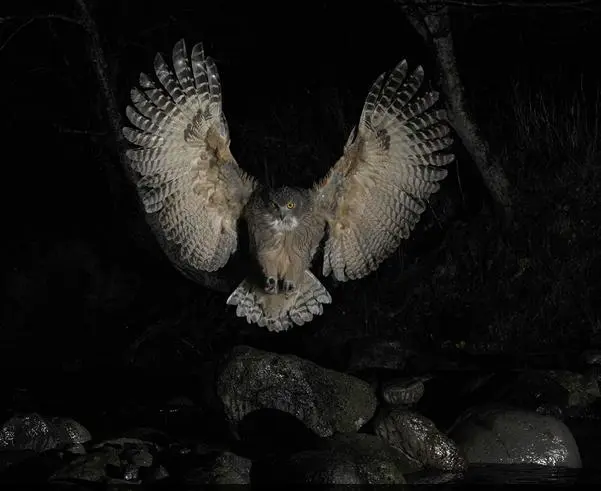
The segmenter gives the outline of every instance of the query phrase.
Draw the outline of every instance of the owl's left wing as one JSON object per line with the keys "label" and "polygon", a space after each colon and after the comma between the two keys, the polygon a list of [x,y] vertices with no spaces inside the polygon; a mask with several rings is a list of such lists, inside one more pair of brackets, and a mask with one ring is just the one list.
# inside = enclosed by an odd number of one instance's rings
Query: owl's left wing
{"label": "owl's left wing", "polygon": [[154,65],[158,84],[145,74],[140,75],[140,86],[131,90],[132,105],[127,107],[127,116],[134,127],[123,127],[124,137],[136,146],[126,151],[130,166],[140,176],[136,183],[138,192],[157,239],[173,263],[182,271],[212,272],[224,266],[237,247],[237,223],[248,200],[256,186],[255,180],[240,168],[230,150],[230,136],[222,105],[221,87],[218,72],[213,60],[205,55],[201,44],[195,44],[188,59],[185,42],[181,40],[174,45],[172,56],[173,71],[158,53]]}
{"label": "owl's left wing", "polygon": [[449,151],[452,143],[444,111],[432,108],[438,99],[438,93],[433,91],[417,95],[424,78],[424,72],[421,66],[408,75],[408,64],[404,59],[389,75],[383,74],[374,82],[365,101],[359,124],[353,130],[341,156],[324,180],[314,186],[314,201],[325,214],[328,225],[328,235],[325,243],[323,270],[324,276],[333,273],[338,281],[360,278],[375,270],[411,233],[425,208],[426,200],[439,189],[439,183],[447,174],[445,166],[455,158]]}

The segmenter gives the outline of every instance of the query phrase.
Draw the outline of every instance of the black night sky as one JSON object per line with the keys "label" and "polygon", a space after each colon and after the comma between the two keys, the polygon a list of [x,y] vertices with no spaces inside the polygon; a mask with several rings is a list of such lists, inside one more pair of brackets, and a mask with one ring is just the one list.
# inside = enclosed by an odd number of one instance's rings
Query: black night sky
{"label": "black night sky", "polygon": [[[150,390],[157,399],[183,394],[204,366],[238,343],[304,357],[330,368],[342,369],[355,341],[392,338],[421,354],[423,365],[442,359],[457,366],[575,368],[582,351],[601,348],[601,201],[601,140],[599,136],[601,76],[601,9],[596,2],[470,2],[450,2],[455,53],[471,116],[511,186],[513,216],[505,224],[467,150],[459,141],[455,148],[457,159],[410,239],[373,274],[364,279],[339,285],[325,279],[334,301],[312,323],[278,335],[247,324],[225,303],[228,293],[206,289],[181,275],[159,249],[138,207],[136,192],[123,170],[105,91],[99,87],[90,37],[79,23],[79,1],[5,2],[0,10],[0,101],[2,141],[3,294],[0,322],[0,361],[7,400],[3,417],[26,408],[62,412],[75,384],[91,397],[105,391],[108,399],[146,397]],[[142,1],[89,1],[88,5],[105,58],[109,85],[124,125],[130,89],[142,71],[151,74],[156,51],[169,56],[174,43],[184,37],[189,47],[200,41],[219,68],[234,157],[245,170],[270,183],[308,186],[323,176],[340,155],[351,128],[356,124],[368,89],[377,76],[406,57],[412,67],[423,64],[429,85],[438,87],[436,58],[395,1],[318,2]],[[234,284],[239,280],[233,265],[216,275]],[[33,394],[21,408],[12,395],[17,388]]]}

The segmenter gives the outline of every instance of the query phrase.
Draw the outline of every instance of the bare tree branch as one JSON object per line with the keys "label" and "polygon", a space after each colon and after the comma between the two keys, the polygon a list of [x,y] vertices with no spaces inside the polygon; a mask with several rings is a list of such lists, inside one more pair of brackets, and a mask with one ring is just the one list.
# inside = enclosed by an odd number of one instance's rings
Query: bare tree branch
{"label": "bare tree branch", "polygon": [[61,125],[57,124],[53,124],[53,126],[57,132],[65,134],[81,135],[93,138],[101,138],[106,137],[110,134],[108,131],[88,130],[72,128],[65,127]]}
{"label": "bare tree branch", "polygon": [[403,11],[411,24],[433,51],[440,71],[440,84],[447,104],[449,120],[477,168],[504,224],[508,226],[512,218],[512,194],[511,187],[500,162],[491,155],[487,141],[480,134],[478,126],[469,112],[464,89],[459,73],[455,56],[448,7],[425,0],[416,0],[412,2],[404,1],[399,2]]}
{"label": "bare tree branch", "polygon": [[47,20],[56,19],[75,24],[80,25],[78,21],[70,17],[58,14],[44,14],[42,15],[30,16],[26,18],[17,16],[0,17],[0,24],[18,21],[22,21],[22,24],[15,29],[0,46],[0,52],[5,49],[8,44],[22,31],[37,20]]}
{"label": "bare tree branch", "polygon": [[44,20],[55,19],[62,20],[66,22],[71,23],[78,25],[81,25],[79,21],[71,17],[60,14],[49,13],[45,14],[31,15],[26,17],[22,16],[14,16],[0,17],[0,24],[9,22],[14,21],[27,21]]}
{"label": "bare tree branch", "polygon": [[121,112],[111,82],[110,72],[99,36],[98,28],[85,0],[75,0],[80,12],[80,17],[79,21],[86,31],[90,46],[91,58],[99,85],[105,102],[108,121],[115,135],[116,140],[119,147],[119,153],[124,169],[129,169],[125,155],[126,141],[121,132],[122,124]]}

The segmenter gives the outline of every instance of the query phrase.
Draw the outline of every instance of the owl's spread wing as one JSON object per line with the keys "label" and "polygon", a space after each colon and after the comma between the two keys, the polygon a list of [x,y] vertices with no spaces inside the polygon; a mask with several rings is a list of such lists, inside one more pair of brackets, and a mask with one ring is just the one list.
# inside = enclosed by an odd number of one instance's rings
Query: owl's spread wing
{"label": "owl's spread wing", "polygon": [[126,112],[128,119],[137,128],[123,127],[125,139],[138,146],[127,151],[131,167],[141,176],[137,182],[138,192],[147,213],[153,217],[154,230],[163,245],[166,241],[170,249],[175,249],[176,260],[193,269],[204,271],[214,271],[224,266],[237,246],[237,221],[255,186],[254,179],[241,170],[229,149],[230,140],[227,122],[223,113],[220,81],[214,61],[209,57],[205,57],[201,44],[194,45],[189,61],[184,40],[179,40],[172,50],[173,72],[159,53],[155,56],[154,67],[159,85],[142,72],[138,86],[131,90],[132,106],[128,106]]}
{"label": "owl's spread wing", "polygon": [[328,224],[328,236],[325,242],[323,272],[325,276],[331,273],[340,281],[360,278],[375,270],[411,233],[425,208],[425,201],[439,189],[439,183],[447,174],[445,166],[455,158],[450,152],[452,141],[443,111],[432,109],[438,98],[438,92],[428,92],[420,96],[416,94],[424,79],[424,70],[420,67],[408,75],[408,63],[402,60],[389,75],[383,74],[374,82],[366,99],[359,123],[348,140],[342,156],[332,168],[324,180],[314,187],[315,200],[325,212]]}

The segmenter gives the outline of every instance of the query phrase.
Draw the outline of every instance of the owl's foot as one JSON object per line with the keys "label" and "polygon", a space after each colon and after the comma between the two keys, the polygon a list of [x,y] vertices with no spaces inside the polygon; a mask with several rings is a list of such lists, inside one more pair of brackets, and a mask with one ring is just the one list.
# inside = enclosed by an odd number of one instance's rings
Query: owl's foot
{"label": "owl's foot", "polygon": [[271,276],[266,278],[265,286],[264,289],[266,293],[271,294],[277,294],[278,292],[278,283],[276,278]]}
{"label": "owl's foot", "polygon": [[294,281],[285,279],[284,281],[283,279],[283,289],[286,296],[289,296],[293,294],[296,290],[297,289],[296,284]]}

